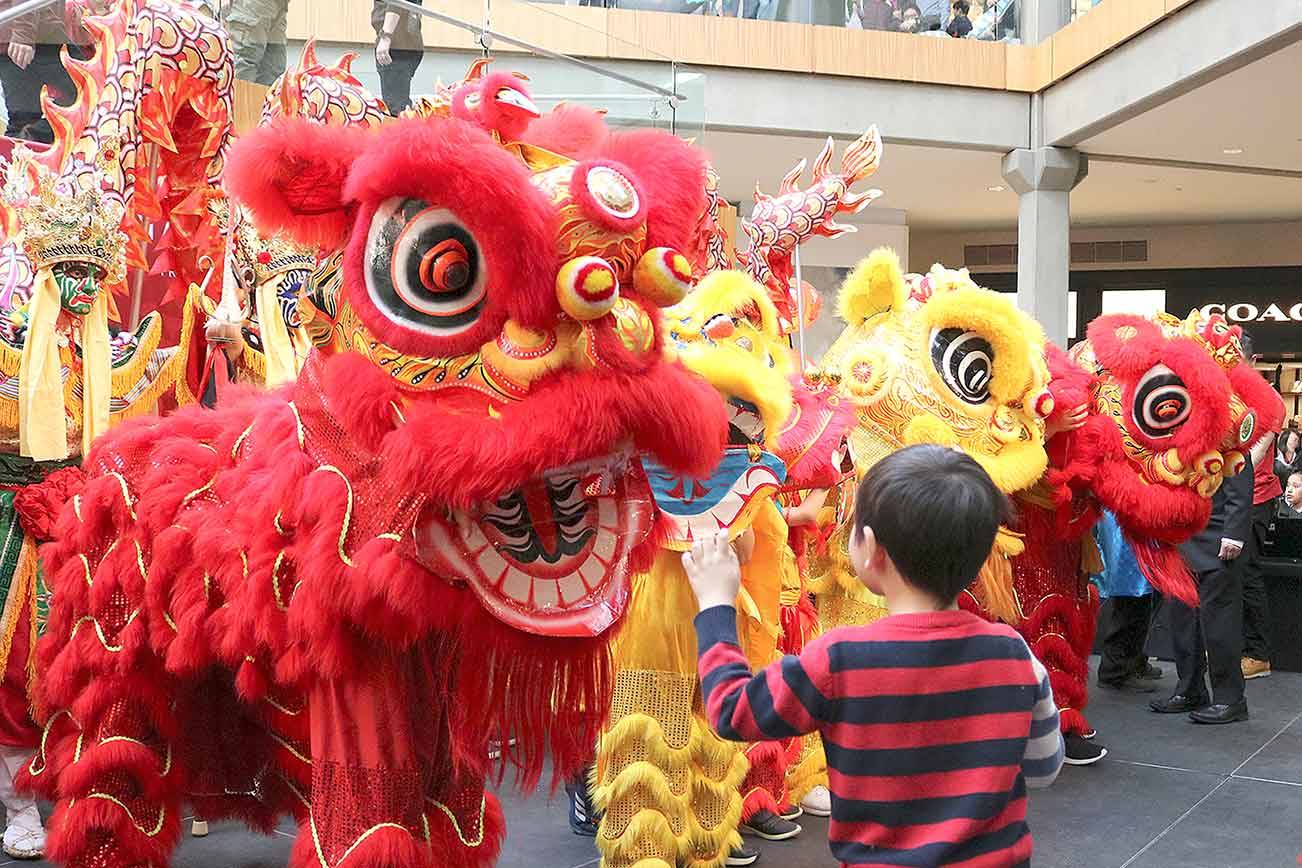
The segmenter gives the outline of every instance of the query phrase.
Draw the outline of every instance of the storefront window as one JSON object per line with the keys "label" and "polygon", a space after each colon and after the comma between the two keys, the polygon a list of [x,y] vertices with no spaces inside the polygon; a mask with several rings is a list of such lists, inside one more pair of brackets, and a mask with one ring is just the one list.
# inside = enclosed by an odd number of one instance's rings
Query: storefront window
{"label": "storefront window", "polygon": [[1136,314],[1142,316],[1150,316],[1166,311],[1166,289],[1143,289],[1141,290],[1106,290],[1102,292],[1101,306],[1103,315],[1114,314]]}

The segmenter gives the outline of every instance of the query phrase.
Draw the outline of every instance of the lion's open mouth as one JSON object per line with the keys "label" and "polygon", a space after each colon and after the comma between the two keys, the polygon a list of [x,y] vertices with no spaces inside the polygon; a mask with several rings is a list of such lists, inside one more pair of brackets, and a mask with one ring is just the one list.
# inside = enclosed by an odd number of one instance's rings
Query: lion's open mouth
{"label": "lion's open mouth", "polygon": [[630,554],[648,535],[655,514],[651,492],[639,459],[624,451],[611,457],[557,468],[471,513],[431,510],[422,518],[416,538],[420,558],[437,573],[467,582],[485,608],[507,625],[535,634],[558,636],[596,636],[621,617],[629,594],[628,563]]}

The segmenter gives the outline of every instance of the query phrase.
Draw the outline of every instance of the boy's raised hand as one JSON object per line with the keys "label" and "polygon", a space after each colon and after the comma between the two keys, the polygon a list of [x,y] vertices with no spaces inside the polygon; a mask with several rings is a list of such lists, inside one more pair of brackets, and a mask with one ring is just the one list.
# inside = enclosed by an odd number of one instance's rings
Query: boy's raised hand
{"label": "boy's raised hand", "polygon": [[700,611],[719,605],[734,606],[740,588],[741,578],[739,561],[729,541],[728,533],[725,529],[696,541],[691,550],[683,553],[682,561],[690,583],[695,593]]}

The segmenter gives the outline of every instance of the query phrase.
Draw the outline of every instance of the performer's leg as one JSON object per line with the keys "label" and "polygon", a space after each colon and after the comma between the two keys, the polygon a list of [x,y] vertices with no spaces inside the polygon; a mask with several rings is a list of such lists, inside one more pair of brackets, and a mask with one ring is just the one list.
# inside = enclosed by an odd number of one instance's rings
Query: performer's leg
{"label": "performer's leg", "polygon": [[1242,558],[1225,562],[1223,568],[1203,576],[1199,587],[1200,617],[1207,655],[1207,666],[1212,688],[1214,703],[1232,705],[1244,699],[1244,680],[1241,668],[1243,629],[1242,581],[1243,567]]}
{"label": "performer's leg", "polygon": [[32,758],[31,750],[24,748],[0,747],[0,799],[6,810],[7,824],[3,837],[3,852],[16,859],[35,859],[43,856],[46,843],[46,835],[35,800],[29,796],[17,794],[14,785],[14,778]]}
{"label": "performer's leg", "polygon": [[1150,624],[1152,605],[1152,595],[1147,595],[1140,597],[1115,597],[1108,600],[1109,615],[1103,626],[1102,646],[1098,678],[1100,684],[1111,686],[1121,686],[1138,673],[1147,660],[1144,650]]}
{"label": "performer's leg", "polygon": [[131,868],[142,865],[166,865],[179,837],[182,784],[178,764],[173,762],[176,732],[183,726],[172,714],[167,678],[160,673],[120,675],[104,671],[83,686],[76,704],[78,718],[61,712],[50,719],[40,749],[25,769],[24,781],[48,795],[58,795],[47,847],[50,858],[70,868]]}
{"label": "performer's leg", "polygon": [[1261,563],[1263,549],[1270,518],[1272,503],[1254,505],[1252,534],[1249,541],[1250,551],[1246,551],[1240,556],[1246,559],[1243,580],[1243,656],[1253,660],[1269,663],[1272,654],[1266,634],[1268,619],[1268,607],[1264,575]]}
{"label": "performer's leg", "polygon": [[[434,694],[433,656],[415,652],[381,661],[354,680],[322,683],[312,688],[309,699],[312,763],[311,811],[291,853],[290,868],[335,868],[346,861],[347,868],[485,868],[495,864],[504,830],[500,807],[494,795],[485,792],[482,773],[453,765],[446,710],[428,701]],[[484,734],[484,753],[489,733]]]}
{"label": "performer's leg", "polygon": [[[1204,680],[1206,662],[1202,634],[1200,627],[1198,610],[1191,608],[1174,597],[1167,597],[1164,603],[1172,638],[1173,650],[1176,661],[1178,679],[1175,693],[1186,697],[1192,701],[1205,700],[1207,693]],[[1197,576],[1201,584],[1204,573]]]}

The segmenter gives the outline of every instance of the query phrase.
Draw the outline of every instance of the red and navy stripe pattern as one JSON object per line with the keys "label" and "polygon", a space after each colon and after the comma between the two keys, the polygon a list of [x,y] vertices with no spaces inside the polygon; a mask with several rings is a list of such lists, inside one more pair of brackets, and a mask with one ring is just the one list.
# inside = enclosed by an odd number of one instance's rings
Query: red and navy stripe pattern
{"label": "red and navy stripe pattern", "polygon": [[696,617],[700,675],[708,716],[721,737],[742,741],[784,738],[819,730],[826,751],[833,812],[828,836],[833,854],[846,866],[962,866],[966,868],[1004,868],[1028,862],[1033,844],[1025,819],[1027,786],[1048,786],[1062,765],[1063,749],[1047,674],[1015,630],[958,610],[893,616],[865,627],[839,628],[809,644],[799,657],[788,656],[753,677],[737,642],[735,612],[731,607],[714,607]]}

